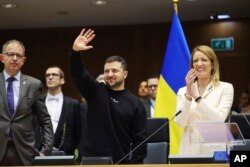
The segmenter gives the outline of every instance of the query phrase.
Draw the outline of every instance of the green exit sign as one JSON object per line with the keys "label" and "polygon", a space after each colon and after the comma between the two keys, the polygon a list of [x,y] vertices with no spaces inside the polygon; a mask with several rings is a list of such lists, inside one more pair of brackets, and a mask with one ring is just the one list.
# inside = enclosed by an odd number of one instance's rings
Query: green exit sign
{"label": "green exit sign", "polygon": [[234,48],[234,38],[232,37],[229,37],[225,38],[215,38],[211,39],[211,47],[216,51],[222,51],[233,50]]}

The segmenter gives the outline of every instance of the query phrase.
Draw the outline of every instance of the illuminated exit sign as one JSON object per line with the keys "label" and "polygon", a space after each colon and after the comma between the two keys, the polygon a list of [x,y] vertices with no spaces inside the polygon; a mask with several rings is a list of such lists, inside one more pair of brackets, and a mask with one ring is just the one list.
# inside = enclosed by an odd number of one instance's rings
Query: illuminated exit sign
{"label": "illuminated exit sign", "polygon": [[221,51],[234,50],[234,38],[232,37],[228,37],[226,38],[212,38],[211,41],[211,47],[216,51]]}

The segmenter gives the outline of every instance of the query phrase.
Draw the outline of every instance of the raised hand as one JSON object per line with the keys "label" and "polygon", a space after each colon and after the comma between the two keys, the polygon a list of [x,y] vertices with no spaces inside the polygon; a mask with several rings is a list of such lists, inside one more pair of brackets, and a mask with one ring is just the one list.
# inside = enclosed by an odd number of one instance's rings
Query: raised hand
{"label": "raised hand", "polygon": [[93,48],[93,46],[89,45],[88,46],[89,42],[90,42],[94,39],[95,35],[93,30],[89,29],[85,32],[85,29],[82,29],[82,30],[78,36],[75,40],[73,44],[72,50],[73,49],[75,51],[81,51],[88,50]]}

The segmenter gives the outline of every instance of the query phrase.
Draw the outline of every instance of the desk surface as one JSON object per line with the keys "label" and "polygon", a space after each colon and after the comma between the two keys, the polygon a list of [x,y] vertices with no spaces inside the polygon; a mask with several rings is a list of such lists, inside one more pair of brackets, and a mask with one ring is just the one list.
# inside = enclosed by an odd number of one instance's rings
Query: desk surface
{"label": "desk surface", "polygon": [[231,165],[227,164],[162,164],[156,165],[152,164],[149,164],[145,165],[70,165],[66,166],[68,165],[56,166],[49,166],[52,167],[74,167],[78,166],[83,167],[228,167]]}
{"label": "desk surface", "polygon": [[[115,167],[113,166],[122,167],[144,167],[142,166],[149,167],[229,167],[229,164],[161,164],[157,165],[151,164],[147,164],[143,165],[106,165],[105,167]],[[86,166],[83,167],[94,167],[90,165]],[[99,165],[95,166],[95,167],[99,167],[97,166]],[[101,165],[103,167],[105,166]],[[100,167],[100,164],[99,166]]]}

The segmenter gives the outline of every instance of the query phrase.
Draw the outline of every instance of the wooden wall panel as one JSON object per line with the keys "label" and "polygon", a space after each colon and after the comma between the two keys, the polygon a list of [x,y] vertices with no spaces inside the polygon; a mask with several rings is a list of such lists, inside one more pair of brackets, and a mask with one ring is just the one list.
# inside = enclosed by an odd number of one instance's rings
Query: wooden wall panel
{"label": "wooden wall panel", "polygon": [[[104,26],[92,27],[96,33],[96,38],[92,43],[94,49],[86,52],[84,58],[87,68],[95,78],[103,71],[103,65],[106,58],[112,55],[120,55],[127,59],[129,71],[129,75],[126,83],[126,87],[136,94],[139,82],[144,79],[150,74],[160,73],[162,65],[169,33],[170,23],[164,24],[133,25],[129,26]],[[76,98],[80,99],[80,95],[75,87],[70,74],[69,65],[69,54],[75,37],[79,34],[81,27],[73,27],[71,28],[25,29],[21,30],[0,30],[0,45],[9,40],[14,38],[22,41],[25,45],[27,50],[26,54],[28,59],[22,70],[22,72],[38,78],[44,81],[44,74],[47,67],[51,65],[58,65],[65,71],[66,77],[66,83],[63,89],[65,94]],[[247,86],[250,82],[250,72],[249,68],[250,60],[250,44],[248,41],[250,38],[250,20],[237,20],[228,22],[183,22],[182,24],[190,50],[197,45],[203,44],[210,45],[210,38],[229,37],[234,37],[235,41],[235,49],[232,51],[216,52],[219,58],[221,71],[221,80],[230,82],[234,85],[236,98],[234,102],[236,103],[241,90]],[[4,69],[1,63],[0,70]]]}

